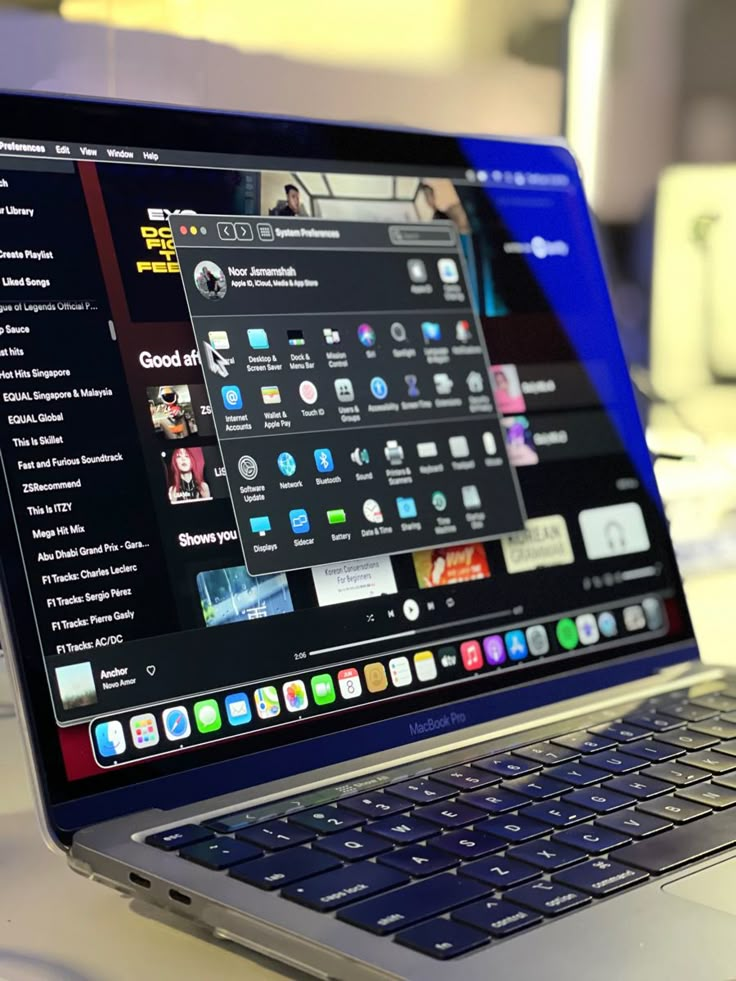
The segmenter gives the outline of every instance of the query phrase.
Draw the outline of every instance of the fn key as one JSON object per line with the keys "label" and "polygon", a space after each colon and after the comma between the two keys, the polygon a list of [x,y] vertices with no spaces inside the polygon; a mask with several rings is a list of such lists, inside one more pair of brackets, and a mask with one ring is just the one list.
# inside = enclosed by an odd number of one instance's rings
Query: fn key
{"label": "fn key", "polygon": [[731,811],[725,811],[664,833],[652,838],[616,850],[616,860],[654,874],[666,873],[725,849],[736,845],[736,822]]}

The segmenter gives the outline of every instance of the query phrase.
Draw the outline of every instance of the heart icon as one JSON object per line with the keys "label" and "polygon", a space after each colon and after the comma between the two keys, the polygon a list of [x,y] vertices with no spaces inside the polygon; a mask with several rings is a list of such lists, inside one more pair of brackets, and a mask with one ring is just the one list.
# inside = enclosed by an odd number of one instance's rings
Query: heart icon
{"label": "heart icon", "polygon": [[146,668],[147,673],[152,677],[155,674],[156,670],[156,666],[154,665],[147,665]]}

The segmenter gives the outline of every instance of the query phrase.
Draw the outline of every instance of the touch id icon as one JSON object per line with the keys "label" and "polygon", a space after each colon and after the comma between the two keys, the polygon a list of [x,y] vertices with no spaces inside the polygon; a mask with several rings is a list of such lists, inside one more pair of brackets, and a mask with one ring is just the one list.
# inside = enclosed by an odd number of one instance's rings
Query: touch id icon
{"label": "touch id icon", "polygon": [[188,738],[191,733],[191,727],[187,710],[184,706],[177,706],[164,710],[162,718],[165,735],[169,741],[176,742]]}
{"label": "touch id icon", "polygon": [[349,668],[338,671],[338,684],[341,694],[344,699],[351,699],[359,697],[362,693],[362,688],[358,671],[354,668]]}

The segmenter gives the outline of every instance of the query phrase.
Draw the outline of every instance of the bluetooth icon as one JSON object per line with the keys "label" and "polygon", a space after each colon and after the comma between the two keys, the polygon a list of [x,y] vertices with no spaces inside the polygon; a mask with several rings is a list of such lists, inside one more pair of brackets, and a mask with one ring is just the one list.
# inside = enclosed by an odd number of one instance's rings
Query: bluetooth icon
{"label": "bluetooth icon", "polygon": [[326,448],[320,448],[313,451],[316,468],[319,473],[328,473],[334,471],[334,464],[332,454],[330,450]]}

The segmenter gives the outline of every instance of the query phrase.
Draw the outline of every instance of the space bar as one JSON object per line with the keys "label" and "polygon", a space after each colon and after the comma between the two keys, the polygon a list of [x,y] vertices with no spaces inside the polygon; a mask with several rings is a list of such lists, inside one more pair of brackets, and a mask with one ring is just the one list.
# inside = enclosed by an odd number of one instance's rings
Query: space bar
{"label": "space bar", "polygon": [[661,834],[655,837],[616,850],[615,857],[617,861],[643,869],[653,874],[663,874],[732,846],[736,845],[736,820],[734,814],[728,810]]}

